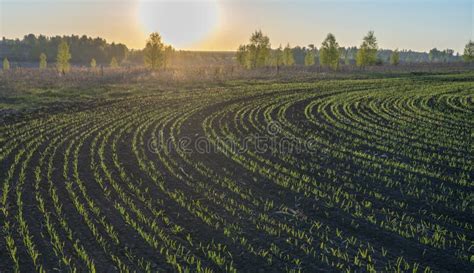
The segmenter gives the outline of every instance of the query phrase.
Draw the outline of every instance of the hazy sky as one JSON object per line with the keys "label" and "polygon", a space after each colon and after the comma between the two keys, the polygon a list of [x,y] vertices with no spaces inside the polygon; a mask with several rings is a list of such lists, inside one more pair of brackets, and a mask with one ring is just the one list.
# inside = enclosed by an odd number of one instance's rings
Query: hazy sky
{"label": "hazy sky", "polygon": [[235,50],[240,43],[247,43],[250,33],[259,28],[269,36],[273,47],[287,44],[305,46],[312,43],[319,47],[327,32],[333,32],[341,46],[359,45],[362,38],[369,30],[374,30],[380,47],[407,49],[426,51],[434,47],[441,49],[450,48],[460,52],[469,39],[473,39],[474,23],[474,0],[410,0],[367,0],[363,1],[349,0],[252,0],[81,0],[0,0],[0,35],[9,38],[20,38],[29,33],[51,35],[73,34],[104,37],[107,41],[124,43],[131,48],[143,48],[148,32],[155,31],[161,32],[164,40],[179,49],[210,50]]}

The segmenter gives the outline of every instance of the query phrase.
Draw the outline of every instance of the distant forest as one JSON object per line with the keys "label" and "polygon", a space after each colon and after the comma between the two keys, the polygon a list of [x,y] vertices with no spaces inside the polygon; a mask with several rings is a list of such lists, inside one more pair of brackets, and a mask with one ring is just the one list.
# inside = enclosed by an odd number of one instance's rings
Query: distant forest
{"label": "distant forest", "polygon": [[61,36],[47,37],[43,35],[36,36],[32,34],[25,35],[23,39],[6,39],[4,36],[0,44],[0,54],[2,59],[6,57],[10,62],[39,62],[39,57],[41,53],[45,53],[49,62],[54,62],[58,51],[58,46],[62,40],[66,40],[69,46],[72,57],[71,62],[75,64],[89,64],[93,57],[99,63],[109,63],[114,56],[119,62],[125,60],[130,51],[125,44],[107,43],[105,39],[74,35],[70,36]]}
{"label": "distant forest", "polygon": [[[71,64],[88,66],[93,58],[101,65],[108,65],[114,57],[121,65],[134,65],[143,64],[143,51],[129,49],[125,44],[108,43],[105,39],[74,35],[68,36],[59,36],[49,37],[42,35],[37,36],[33,34],[24,35],[23,39],[6,39],[4,36],[0,43],[0,59],[8,58],[11,63],[38,63],[40,54],[42,53],[46,54],[49,64],[55,62],[59,44],[62,40],[66,40],[70,48],[71,57]],[[183,51],[175,51],[171,59],[171,63],[175,65],[227,65],[235,63],[235,52],[205,52]],[[446,62],[453,62],[462,61],[462,57],[451,49],[441,50],[435,48],[427,52],[417,52],[409,50],[400,50],[400,63]],[[296,65],[305,65],[305,57],[308,50],[313,50],[315,54],[316,63],[318,63],[318,49],[311,44],[307,47],[296,46],[292,48],[294,59]],[[357,47],[340,47],[341,63],[350,64],[354,64],[357,51]],[[379,64],[388,63],[393,50],[379,49],[377,53],[377,59]]]}
{"label": "distant forest", "polygon": [[[444,50],[439,50],[435,48],[428,53],[426,52],[418,52],[410,50],[400,50],[400,63],[414,63],[437,62],[455,62],[462,61],[462,57],[458,54],[454,54],[454,51],[450,49]],[[341,63],[350,64],[355,64],[356,57],[358,48],[354,46],[355,47],[339,47],[340,53]],[[297,46],[292,48],[292,52],[295,60],[295,64],[299,65],[303,65],[307,50],[313,49],[313,44],[308,47],[303,47]],[[377,59],[380,64],[388,63],[393,50],[387,49],[379,49],[377,52]],[[319,50],[314,46],[315,56],[315,64],[319,63]]]}

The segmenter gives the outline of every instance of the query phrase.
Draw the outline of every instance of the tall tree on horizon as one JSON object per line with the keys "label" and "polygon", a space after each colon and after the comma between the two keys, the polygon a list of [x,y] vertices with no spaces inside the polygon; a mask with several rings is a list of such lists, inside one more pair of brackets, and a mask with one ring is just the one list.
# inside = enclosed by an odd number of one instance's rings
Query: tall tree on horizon
{"label": "tall tree on horizon", "polygon": [[259,31],[255,31],[252,35],[250,39],[250,50],[254,53],[250,55],[253,56],[252,65],[252,67],[260,67],[264,66],[268,64],[268,60],[270,56],[270,48],[271,46],[270,41],[268,36],[264,35],[262,31],[260,29]]}
{"label": "tall tree on horizon", "polygon": [[58,46],[57,61],[57,68],[60,73],[64,74],[70,70],[70,66],[69,61],[72,57],[69,51],[69,46],[65,40],[62,40]]}
{"label": "tall tree on horizon", "polygon": [[146,46],[144,50],[144,59],[145,65],[154,70],[161,68],[164,64],[165,60],[164,48],[165,46],[159,33],[155,32],[150,34],[149,38],[147,41]]}
{"label": "tall tree on horizon", "polygon": [[377,43],[376,38],[373,31],[369,31],[367,35],[363,38],[363,41],[357,53],[356,62],[359,67],[364,67],[368,65],[373,65],[376,63],[377,59],[377,53],[378,47]]}
{"label": "tall tree on horizon", "polygon": [[321,65],[330,67],[334,70],[337,70],[339,66],[339,45],[336,40],[335,36],[331,33],[328,33],[327,37],[325,39],[322,43],[320,50],[320,63]]}
{"label": "tall tree on horizon", "polygon": [[238,62],[243,66],[249,69],[266,66],[270,64],[270,60],[271,46],[270,42],[269,37],[263,34],[261,30],[259,30],[254,32],[251,36],[249,44],[245,45],[240,45],[238,49],[236,57]]}

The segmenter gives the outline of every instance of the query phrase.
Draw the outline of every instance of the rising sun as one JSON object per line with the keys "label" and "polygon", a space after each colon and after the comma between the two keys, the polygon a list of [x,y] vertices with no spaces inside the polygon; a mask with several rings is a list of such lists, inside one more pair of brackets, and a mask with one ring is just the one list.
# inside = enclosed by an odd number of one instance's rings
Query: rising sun
{"label": "rising sun", "polygon": [[217,27],[219,14],[217,0],[140,0],[138,9],[140,21],[143,27],[146,32],[159,32],[165,42],[172,45],[177,48],[190,48],[194,45],[204,40]]}

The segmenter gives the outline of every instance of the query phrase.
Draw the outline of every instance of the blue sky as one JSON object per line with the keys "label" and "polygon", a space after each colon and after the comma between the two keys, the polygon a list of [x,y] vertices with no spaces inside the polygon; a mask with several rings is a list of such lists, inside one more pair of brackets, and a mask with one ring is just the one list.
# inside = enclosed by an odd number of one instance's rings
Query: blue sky
{"label": "blue sky", "polygon": [[[185,16],[179,15],[175,9],[157,11],[171,5],[148,5],[151,1],[160,2],[173,0],[28,0],[0,0],[0,14],[1,18],[0,35],[9,38],[17,38],[29,33],[52,35],[75,34],[105,37],[109,41],[122,42],[133,48],[142,48],[149,31],[157,31],[165,33],[164,39],[170,41],[183,41],[175,47],[185,49],[208,50],[235,50],[239,44],[247,42],[250,33],[256,29],[260,29],[270,37],[273,48],[280,44],[303,45],[314,44],[318,47],[328,32],[334,33],[341,46],[358,46],[363,36],[370,30],[374,30],[380,47],[426,51],[434,47],[441,49],[450,48],[460,52],[469,39],[473,39],[474,20],[474,0],[439,0],[431,1],[385,0],[373,1],[337,0],[333,1],[287,0],[272,1],[268,0],[245,1],[231,0],[174,0],[172,1],[191,2]],[[206,14],[206,19],[190,21],[193,13]],[[157,14],[167,14],[165,22],[158,20],[153,16],[155,9]],[[195,2],[202,3],[203,9],[197,10]],[[149,8],[147,14],[139,11],[144,6]],[[199,37],[189,33],[201,33]]]}

